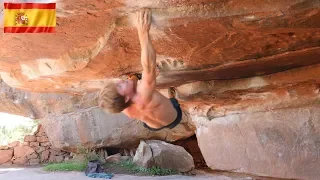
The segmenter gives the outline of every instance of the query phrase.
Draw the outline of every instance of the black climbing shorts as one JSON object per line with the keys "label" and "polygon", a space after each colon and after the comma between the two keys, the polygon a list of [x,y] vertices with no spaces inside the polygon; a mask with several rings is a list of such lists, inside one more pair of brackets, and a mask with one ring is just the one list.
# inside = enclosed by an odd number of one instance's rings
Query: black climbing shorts
{"label": "black climbing shorts", "polygon": [[153,131],[158,131],[162,129],[167,128],[171,129],[173,128],[181,122],[182,118],[182,111],[180,107],[180,105],[177,100],[178,99],[172,98],[170,98],[170,100],[172,104],[176,110],[177,112],[177,116],[175,120],[170,124],[166,126],[164,126],[160,128],[153,128],[149,127],[146,123],[143,123],[145,128],[146,128]]}

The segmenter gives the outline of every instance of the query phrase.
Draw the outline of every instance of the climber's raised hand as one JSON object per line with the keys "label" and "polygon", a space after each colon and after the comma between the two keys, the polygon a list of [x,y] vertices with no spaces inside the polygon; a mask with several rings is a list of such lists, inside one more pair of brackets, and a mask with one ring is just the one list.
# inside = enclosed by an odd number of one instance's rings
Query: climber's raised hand
{"label": "climber's raised hand", "polygon": [[135,24],[139,34],[140,35],[144,34],[149,32],[151,24],[151,11],[148,9],[142,9],[138,11],[137,10],[135,17]]}

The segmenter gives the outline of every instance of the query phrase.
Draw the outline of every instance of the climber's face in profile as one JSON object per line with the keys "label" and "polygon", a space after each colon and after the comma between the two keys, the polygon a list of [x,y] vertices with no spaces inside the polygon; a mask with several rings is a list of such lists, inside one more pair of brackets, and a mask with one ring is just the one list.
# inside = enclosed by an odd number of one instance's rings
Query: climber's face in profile
{"label": "climber's face in profile", "polygon": [[133,94],[134,92],[134,81],[129,79],[125,80],[120,80],[117,82],[116,83],[116,88],[119,94],[123,96],[129,96]]}

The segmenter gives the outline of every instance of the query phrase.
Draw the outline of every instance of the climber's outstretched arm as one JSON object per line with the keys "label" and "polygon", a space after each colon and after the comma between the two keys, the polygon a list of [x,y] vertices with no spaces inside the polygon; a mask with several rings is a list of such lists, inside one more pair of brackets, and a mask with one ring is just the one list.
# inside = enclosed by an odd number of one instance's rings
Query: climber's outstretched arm
{"label": "climber's outstretched arm", "polygon": [[142,93],[145,98],[151,98],[151,96],[155,88],[156,82],[156,54],[150,38],[149,33],[151,22],[151,11],[147,9],[144,9],[136,13],[136,24],[140,42],[141,48],[141,62],[143,70],[141,84],[143,93]]}

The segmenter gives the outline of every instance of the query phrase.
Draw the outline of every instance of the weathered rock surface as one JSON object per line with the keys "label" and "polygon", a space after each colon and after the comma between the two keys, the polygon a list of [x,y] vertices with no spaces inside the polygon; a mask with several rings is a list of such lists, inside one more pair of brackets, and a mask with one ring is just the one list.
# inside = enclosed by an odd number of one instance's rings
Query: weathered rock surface
{"label": "weathered rock surface", "polygon": [[25,135],[24,141],[27,142],[36,142],[37,141],[37,137],[34,135],[27,135],[26,137]]}
{"label": "weathered rock surface", "polygon": [[25,146],[30,146],[30,142],[23,142],[22,145]]}
{"label": "weathered rock surface", "polygon": [[17,146],[19,147],[15,147],[14,150],[14,157],[16,158],[25,157],[29,155],[30,155],[35,152],[33,148],[26,146]]}
{"label": "weathered rock surface", "polygon": [[[194,134],[195,128],[191,121],[191,117],[172,130],[164,130],[157,132],[151,132],[143,127],[142,123],[129,118],[122,114],[109,115],[97,107],[97,96],[94,92],[84,96],[73,96],[69,95],[32,93],[10,88],[2,81],[0,84],[0,100],[5,105],[0,107],[0,111],[6,111],[10,109],[9,113],[14,113],[39,119],[42,118],[41,123],[46,127],[42,128],[47,131],[49,139],[44,136],[45,132],[37,132],[37,141],[44,142],[50,140],[53,145],[58,148],[65,148],[69,150],[74,150],[78,145],[95,146],[99,147],[104,146],[138,146],[140,139],[157,139],[166,140],[170,142],[183,138],[191,137]],[[43,151],[40,147],[37,151]]]}
{"label": "weathered rock surface", "polygon": [[145,7],[151,8],[153,15],[153,24],[151,32],[158,56],[159,66],[162,72],[158,80],[160,86],[176,85],[199,80],[226,79],[241,78],[274,73],[290,69],[319,63],[320,18],[319,1],[308,0],[256,1],[247,0],[239,1],[230,0],[222,1],[209,0],[201,1],[144,1],[123,0],[109,1],[79,1],[71,0],[58,3],[57,24],[56,33],[36,36],[31,36],[23,34],[0,34],[0,42],[7,42],[0,45],[2,79],[11,86],[28,90],[42,92],[67,92],[81,93],[94,90],[101,85],[105,78],[113,78],[127,73],[141,71],[140,60],[140,50],[137,33],[133,25],[133,14],[137,9]]}
{"label": "weathered rock surface", "polygon": [[200,121],[201,118],[196,118],[199,120],[197,132],[198,142],[202,153],[209,167],[213,169],[250,173],[265,176],[269,176],[283,178],[306,179],[319,179],[320,173],[317,169],[320,164],[319,153],[320,143],[319,145],[320,133],[320,109],[319,105],[309,107],[284,109],[267,112],[259,112],[253,113],[228,115],[224,117],[213,118]]}
{"label": "weathered rock surface", "polygon": [[15,141],[8,144],[8,146],[12,148],[16,147],[20,145],[20,142],[19,141]]}
{"label": "weathered rock surface", "polygon": [[30,166],[34,165],[38,165],[40,163],[40,159],[36,159],[38,158],[34,159],[30,159],[29,161],[29,165],[32,165]]}
{"label": "weathered rock surface", "polygon": [[156,140],[149,140],[145,142],[142,140],[138,148],[135,156],[133,160],[137,165],[147,168],[151,168],[153,166],[157,166],[162,168],[169,169],[177,170],[181,172],[188,172],[194,169],[194,162],[192,157],[183,147],[175,145],[170,144],[162,141]]}
{"label": "weathered rock surface", "polygon": [[38,142],[31,142],[30,145],[32,147],[39,147],[40,145],[40,143]]}
{"label": "weathered rock surface", "polygon": [[64,114],[57,116],[50,115],[46,118],[42,120],[43,125],[45,126],[48,133],[48,136],[54,147],[61,148],[70,151],[76,151],[76,147],[80,145],[88,147],[106,147],[110,146],[117,147],[136,147],[141,139],[156,139],[165,140],[171,142],[183,138],[189,137],[193,135],[195,129],[193,124],[191,124],[191,118],[187,119],[173,129],[171,130],[167,129],[156,132],[152,132],[145,128],[143,126],[141,122],[131,119],[122,114],[107,114],[97,107],[92,107],[94,108],[87,109],[80,112]]}
{"label": "weathered rock surface", "polygon": [[49,161],[52,162],[57,162],[58,163],[63,161],[64,159],[64,157],[62,156],[50,156]]}
{"label": "weathered rock surface", "polygon": [[44,162],[48,161],[50,153],[50,151],[48,150],[46,150],[42,152],[40,157],[40,161],[43,162]]}
{"label": "weathered rock surface", "polygon": [[0,150],[0,164],[3,164],[8,162],[11,161],[13,154],[13,150]]}
{"label": "weathered rock surface", "polygon": [[24,157],[14,158],[15,159],[11,162],[14,164],[21,165],[26,165],[28,162],[28,160],[26,156],[22,156]]}
{"label": "weathered rock surface", "polygon": [[7,146],[1,145],[0,148],[0,150],[8,150],[10,148]]}
{"label": "weathered rock surface", "polygon": [[34,159],[38,158],[38,155],[35,153],[31,153],[33,154],[27,155],[28,160],[29,159]]}
{"label": "weathered rock surface", "polygon": [[152,168],[150,167],[155,166],[155,162],[154,162],[152,150],[150,146],[144,141],[140,141],[140,143],[138,147],[135,155],[133,159],[133,161],[136,165],[147,168]]}
{"label": "weathered rock surface", "polygon": [[107,163],[111,163],[114,162],[112,163],[119,162],[121,161],[121,157],[122,157],[120,153],[119,153],[112,155],[105,158],[105,162]]}
{"label": "weathered rock surface", "polygon": [[[275,1],[227,0],[223,1],[207,0],[154,1],[150,0],[135,1],[131,0],[97,1],[69,0],[58,3],[56,33],[43,35],[9,34],[0,34],[0,70],[1,74],[0,93],[0,111],[30,117],[36,119],[42,119],[50,141],[56,147],[72,150],[79,145],[100,147],[105,146],[123,147],[127,148],[137,145],[141,139],[158,139],[170,142],[190,136],[196,131],[200,148],[208,165],[214,169],[229,170],[266,176],[301,179],[320,179],[315,167],[319,167],[318,136],[319,128],[316,117],[320,100],[319,90],[320,84],[320,0],[289,0]],[[136,31],[133,26],[132,16],[134,11],[147,6],[153,12],[151,34],[157,53],[157,61],[160,74],[157,78],[157,87],[162,88],[177,86],[179,98],[184,110],[191,114],[192,118],[175,129],[158,132],[150,132],[144,128],[141,123],[127,118],[121,114],[112,116],[103,112],[97,108],[97,91],[105,81],[133,72],[141,72],[140,49]],[[48,152],[45,147],[36,147],[36,153]],[[43,131],[36,136],[46,136]],[[18,159],[14,161],[23,163],[24,159]]]}

